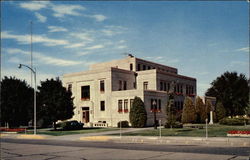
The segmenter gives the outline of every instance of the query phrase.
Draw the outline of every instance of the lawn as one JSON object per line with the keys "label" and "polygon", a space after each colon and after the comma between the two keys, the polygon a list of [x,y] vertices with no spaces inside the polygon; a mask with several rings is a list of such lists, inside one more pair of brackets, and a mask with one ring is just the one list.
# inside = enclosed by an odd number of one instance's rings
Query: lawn
{"label": "lawn", "polygon": [[[39,129],[37,130],[37,134],[42,134],[56,136],[70,135],[75,134],[79,134],[94,133],[103,132],[110,131],[119,130],[116,128],[85,128],[81,130],[73,130],[69,131],[59,130],[54,131],[53,129]],[[33,131],[31,130],[26,133],[28,134],[33,134]]]}
{"label": "lawn", "polygon": [[[206,132],[205,127],[204,125],[203,129],[193,128],[182,128],[176,129],[178,128],[172,129],[167,129],[165,128],[161,129],[162,133],[162,136],[181,136],[200,137],[204,137],[206,136]],[[246,130],[250,131],[250,125],[246,126],[235,126],[217,125],[209,125],[208,128],[208,136],[211,137],[225,137],[227,136],[227,132],[231,130]],[[123,135],[126,136],[159,136],[159,127],[157,130],[153,129],[151,129],[135,132],[124,133]]]}

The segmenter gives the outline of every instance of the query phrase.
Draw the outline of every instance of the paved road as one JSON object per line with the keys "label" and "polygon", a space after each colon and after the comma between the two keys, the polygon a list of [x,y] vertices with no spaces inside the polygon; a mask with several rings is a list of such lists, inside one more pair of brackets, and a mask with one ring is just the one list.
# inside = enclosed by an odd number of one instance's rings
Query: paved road
{"label": "paved road", "polygon": [[112,159],[116,160],[125,159],[129,160],[132,159],[163,159],[167,160],[178,159],[183,160],[181,159],[193,160],[198,159],[217,160],[238,160],[240,159],[245,160],[249,160],[250,151],[250,147],[213,147],[194,145],[169,145],[139,144],[133,144],[105,142],[97,142],[75,141],[42,140],[13,139],[2,139],[1,146],[1,158],[7,160],[17,160],[21,159],[26,160],[33,159],[46,160],[53,159],[57,160],[78,159],[87,160],[85,159],[102,160],[108,160]]}

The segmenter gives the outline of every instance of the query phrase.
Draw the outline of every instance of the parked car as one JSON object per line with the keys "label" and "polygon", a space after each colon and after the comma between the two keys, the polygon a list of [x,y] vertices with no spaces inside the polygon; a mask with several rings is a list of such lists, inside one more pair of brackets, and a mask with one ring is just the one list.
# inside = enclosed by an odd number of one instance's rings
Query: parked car
{"label": "parked car", "polygon": [[64,130],[76,130],[83,129],[83,125],[85,124],[81,123],[77,122],[79,121],[73,120],[71,121],[66,121],[58,123],[58,127],[60,127]]}

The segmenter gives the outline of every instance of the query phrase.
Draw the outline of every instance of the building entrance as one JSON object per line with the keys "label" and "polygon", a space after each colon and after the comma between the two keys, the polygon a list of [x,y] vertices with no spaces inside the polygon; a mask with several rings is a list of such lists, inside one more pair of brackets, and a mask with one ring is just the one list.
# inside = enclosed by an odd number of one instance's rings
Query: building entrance
{"label": "building entrance", "polygon": [[89,107],[82,107],[82,122],[84,123],[88,123],[89,121]]}

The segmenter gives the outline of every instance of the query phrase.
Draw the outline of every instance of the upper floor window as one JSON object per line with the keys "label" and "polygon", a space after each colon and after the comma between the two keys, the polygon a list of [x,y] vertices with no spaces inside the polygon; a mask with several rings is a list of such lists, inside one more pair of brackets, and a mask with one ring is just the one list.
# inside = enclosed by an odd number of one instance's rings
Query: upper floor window
{"label": "upper floor window", "polygon": [[100,83],[100,91],[103,92],[105,91],[105,87],[104,80],[101,80]]}
{"label": "upper floor window", "polygon": [[72,92],[72,84],[68,84],[68,91]]}
{"label": "upper floor window", "polygon": [[148,66],[148,70],[152,69],[150,68],[152,67]]}
{"label": "upper floor window", "polygon": [[124,81],[123,86],[123,90],[127,90],[127,81]]}
{"label": "upper floor window", "polygon": [[122,82],[123,81],[119,80],[119,90],[122,90]]}
{"label": "upper floor window", "polygon": [[105,101],[101,101],[100,104],[100,109],[101,111],[105,111]]}
{"label": "upper floor window", "polygon": [[167,89],[167,85],[165,81],[164,84],[164,89],[162,90],[166,91]]}
{"label": "upper floor window", "polygon": [[164,90],[163,89],[163,82],[160,82],[160,91]]}
{"label": "upper floor window", "polygon": [[139,63],[137,66],[137,70],[140,71],[141,69],[141,65]]}
{"label": "upper floor window", "polygon": [[144,82],[143,84],[143,88],[144,90],[148,90],[148,82]]}
{"label": "upper floor window", "polygon": [[143,70],[146,70],[146,65],[143,65]]}
{"label": "upper floor window", "polygon": [[130,67],[130,71],[134,70],[133,69],[133,64],[131,62]]}
{"label": "upper floor window", "polygon": [[90,86],[89,85],[87,86],[82,86],[81,89],[81,99],[85,100],[89,100],[90,98]]}

